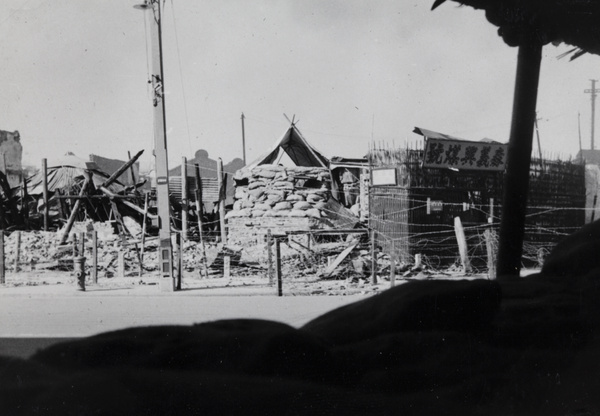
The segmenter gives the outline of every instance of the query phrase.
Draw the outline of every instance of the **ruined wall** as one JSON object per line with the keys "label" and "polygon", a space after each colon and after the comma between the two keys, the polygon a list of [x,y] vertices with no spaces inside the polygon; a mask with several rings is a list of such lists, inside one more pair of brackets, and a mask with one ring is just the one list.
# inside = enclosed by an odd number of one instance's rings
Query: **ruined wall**
{"label": "ruined wall", "polygon": [[327,224],[323,221],[319,219],[308,217],[261,217],[251,218],[234,217],[227,220],[228,238],[228,243],[245,246],[264,243],[266,234],[270,229],[272,234],[284,234],[288,231],[306,231],[326,228]]}
{"label": "ruined wall", "polygon": [[18,131],[11,132],[2,130],[0,130],[0,170],[5,173],[10,187],[15,187],[20,185],[22,176],[22,145],[20,141],[20,135]]}

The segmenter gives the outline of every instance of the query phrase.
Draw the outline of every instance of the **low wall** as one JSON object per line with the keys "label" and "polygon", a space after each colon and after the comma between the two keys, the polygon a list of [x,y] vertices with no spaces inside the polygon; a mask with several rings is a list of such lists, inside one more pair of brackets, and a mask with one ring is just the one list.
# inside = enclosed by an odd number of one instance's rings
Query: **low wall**
{"label": "low wall", "polygon": [[228,243],[241,245],[254,244],[262,244],[266,235],[269,228],[272,234],[284,234],[288,231],[305,231],[321,229],[329,227],[325,221],[316,218],[308,217],[232,217],[227,219],[228,239]]}

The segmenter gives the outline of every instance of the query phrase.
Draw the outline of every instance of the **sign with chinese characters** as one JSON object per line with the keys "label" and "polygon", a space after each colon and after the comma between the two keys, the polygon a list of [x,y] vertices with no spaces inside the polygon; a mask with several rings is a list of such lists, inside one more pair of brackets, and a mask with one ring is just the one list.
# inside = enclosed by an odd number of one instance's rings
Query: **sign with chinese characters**
{"label": "sign with chinese characters", "polygon": [[423,166],[430,168],[448,168],[472,170],[502,171],[505,169],[507,150],[508,145],[499,143],[477,142],[454,140],[450,140],[427,138],[424,155]]}

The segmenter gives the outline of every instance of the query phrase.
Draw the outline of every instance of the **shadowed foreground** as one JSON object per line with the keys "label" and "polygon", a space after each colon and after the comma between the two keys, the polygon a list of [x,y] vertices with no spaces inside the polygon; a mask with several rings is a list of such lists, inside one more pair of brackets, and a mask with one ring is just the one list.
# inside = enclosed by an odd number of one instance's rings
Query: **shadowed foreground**
{"label": "shadowed foreground", "polygon": [[131,328],[50,346],[28,359],[0,358],[0,415],[79,415],[102,414],[118,415],[275,414],[367,414],[600,415],[600,343],[597,336],[600,328],[600,224],[594,222],[566,239],[551,253],[541,273],[516,281],[414,281],[330,312],[297,329],[281,323],[257,320],[225,320],[190,326],[166,326]]}

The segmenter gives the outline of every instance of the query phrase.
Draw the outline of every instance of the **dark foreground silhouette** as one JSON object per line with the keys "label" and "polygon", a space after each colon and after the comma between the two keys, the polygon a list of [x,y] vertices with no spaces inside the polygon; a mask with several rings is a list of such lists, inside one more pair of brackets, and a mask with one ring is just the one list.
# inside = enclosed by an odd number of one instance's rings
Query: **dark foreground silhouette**
{"label": "dark foreground silhouette", "polygon": [[548,258],[541,273],[516,281],[414,281],[330,312],[297,329],[277,322],[254,320],[226,320],[190,326],[163,326],[126,329],[50,346],[27,360],[0,357],[0,415],[319,415],[323,414],[358,415],[386,414],[397,415],[600,415],[600,223],[590,224],[560,243]]}

